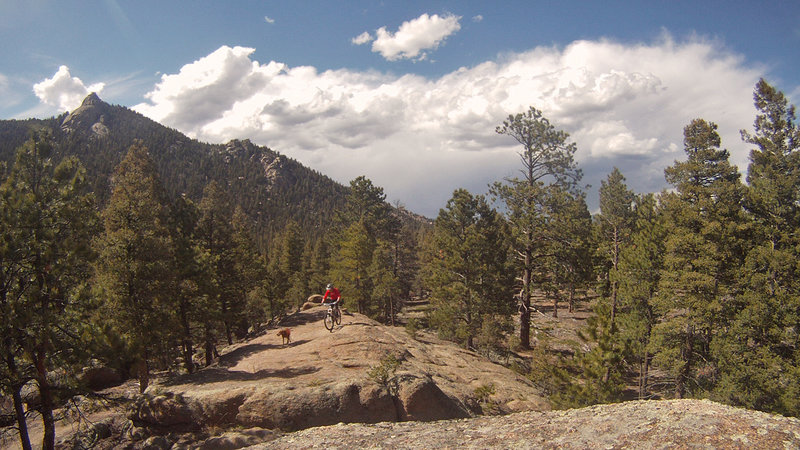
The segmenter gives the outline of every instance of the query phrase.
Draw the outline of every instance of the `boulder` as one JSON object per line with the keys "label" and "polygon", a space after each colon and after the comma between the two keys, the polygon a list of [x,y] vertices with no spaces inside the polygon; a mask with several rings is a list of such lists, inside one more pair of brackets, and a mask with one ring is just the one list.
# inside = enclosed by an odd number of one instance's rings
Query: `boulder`
{"label": "boulder", "polygon": [[85,369],[79,378],[81,382],[94,391],[102,390],[111,387],[117,386],[121,384],[123,380],[119,373],[115,370],[111,368],[103,366],[98,366]]}
{"label": "boulder", "polygon": [[401,382],[399,386],[398,399],[400,404],[399,413],[400,420],[407,421],[428,421],[471,417],[470,410],[456,399],[450,397],[444,393],[430,377],[412,377]]}
{"label": "boulder", "polygon": [[372,423],[397,420],[397,413],[392,398],[387,390],[369,382],[341,382],[322,386],[314,386],[288,391],[261,391],[248,398],[240,407],[236,422],[245,426],[255,426],[273,429],[294,430],[343,422],[353,422]]}
{"label": "boulder", "polygon": [[161,428],[168,428],[172,430],[192,430],[198,428],[198,422],[192,408],[182,396],[169,393],[159,395],[154,395],[147,393],[139,396],[129,409],[128,417],[136,427]]}

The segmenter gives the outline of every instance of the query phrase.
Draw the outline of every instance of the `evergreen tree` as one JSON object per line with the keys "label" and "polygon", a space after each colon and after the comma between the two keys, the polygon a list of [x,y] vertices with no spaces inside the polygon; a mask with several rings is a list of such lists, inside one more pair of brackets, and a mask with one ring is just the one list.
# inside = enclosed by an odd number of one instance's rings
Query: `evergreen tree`
{"label": "evergreen tree", "polygon": [[751,151],[745,204],[754,222],[752,241],[740,279],[741,294],[732,306],[733,316],[730,326],[724,329],[714,348],[715,356],[719,362],[719,381],[714,392],[714,397],[731,404],[796,416],[800,415],[800,341],[797,331],[800,327],[800,237],[797,232],[800,226],[800,130],[797,126],[794,105],[789,106],[785,95],[762,79],[756,85],[754,97],[757,111],[753,134],[742,131],[744,141],[755,146]]}
{"label": "evergreen tree", "polygon": [[610,302],[600,301],[595,306],[594,314],[587,319],[587,323],[583,330],[579,331],[579,338],[585,343],[590,344],[590,349],[586,351],[578,351],[575,358],[576,362],[574,370],[579,371],[579,380],[565,385],[561,391],[553,394],[553,402],[560,407],[583,407],[596,404],[622,401],[622,395],[625,384],[625,366],[624,361],[629,352],[625,346],[625,342],[618,339],[616,333],[612,332],[614,327],[610,320]]}
{"label": "evergreen tree", "polygon": [[535,282],[533,278],[537,269],[536,265],[539,255],[546,246],[541,234],[545,222],[542,211],[546,198],[546,183],[562,186],[567,191],[572,191],[583,175],[573,160],[577,145],[568,142],[569,134],[556,129],[543,115],[541,111],[531,107],[527,112],[509,116],[495,131],[499,134],[509,135],[522,145],[523,149],[520,153],[522,164],[522,177],[508,179],[505,184],[495,183],[492,189],[493,194],[505,204],[506,213],[514,238],[514,248],[518,255],[522,287],[520,294],[520,343],[523,348],[530,348],[530,300]]}
{"label": "evergreen tree", "polygon": [[172,297],[174,278],[174,249],[168,226],[169,217],[164,192],[153,162],[146,148],[135,143],[115,171],[111,196],[103,214],[104,231],[97,241],[99,259],[96,268],[96,286],[99,290],[99,296],[107,301],[102,315],[112,319],[118,329],[134,343],[137,360],[137,370],[141,392],[149,385],[150,364],[157,356],[160,343],[170,341],[176,310]]}
{"label": "evergreen tree", "polygon": [[380,309],[380,318],[386,323],[394,325],[396,317],[398,305],[397,300],[400,297],[402,288],[400,279],[395,275],[394,264],[395,259],[394,255],[395,249],[387,243],[383,243],[378,246],[373,253],[373,259],[368,271],[369,278],[373,281],[373,288],[371,296],[377,303]]}
{"label": "evergreen tree", "polygon": [[482,320],[486,317],[511,313],[512,282],[509,267],[509,250],[505,225],[500,215],[489,207],[483,196],[474,196],[464,189],[455,190],[445,209],[441,210],[435,222],[433,240],[433,254],[427,267],[428,285],[432,290],[430,322],[444,337],[462,341],[467,348],[473,348],[473,340],[482,328]]}
{"label": "evergreen tree", "polygon": [[634,213],[633,209],[634,193],[628,189],[625,183],[625,178],[616,166],[605,180],[601,181],[600,194],[600,213],[597,217],[597,223],[602,239],[600,243],[600,249],[605,265],[604,278],[610,286],[610,296],[611,300],[610,317],[611,328],[615,328],[615,320],[617,311],[619,278],[618,269],[621,251],[628,240],[633,228]]}
{"label": "evergreen tree", "polygon": [[665,242],[664,270],[659,283],[659,293],[653,304],[662,320],[653,328],[653,338],[658,346],[653,361],[667,370],[675,379],[675,395],[680,399],[695,390],[709,388],[696,375],[711,368],[701,365],[710,359],[709,348],[715,330],[724,323],[725,304],[730,298],[737,268],[741,265],[742,256],[740,236],[744,222],[741,207],[742,188],[737,168],[729,163],[727,150],[721,149],[716,125],[696,118],[684,130],[684,145],[688,160],[676,163],[665,170],[666,180],[675,186],[677,193],[664,196],[664,204],[667,217],[667,238]]}
{"label": "evergreen tree", "polygon": [[259,316],[255,322],[248,317],[247,305],[252,292],[263,280],[265,276],[265,271],[261,262],[261,258],[256,249],[250,220],[240,206],[236,206],[231,221],[233,233],[233,255],[235,276],[231,287],[232,301],[232,314],[234,330],[238,338],[244,338],[250,325],[258,325],[266,316]]}
{"label": "evergreen tree", "polygon": [[311,292],[321,292],[329,282],[329,275],[331,267],[331,252],[330,245],[327,238],[323,238],[317,240],[313,248],[311,256],[309,279],[309,288]]}
{"label": "evergreen tree", "polygon": [[577,288],[586,286],[592,277],[591,252],[592,242],[592,221],[583,194],[567,192],[559,185],[550,185],[546,190],[547,194],[543,215],[546,225],[540,232],[547,249],[540,265],[543,269],[539,278],[544,281],[542,286],[547,294],[553,299],[553,317],[558,317],[558,301],[566,293],[571,311],[572,310]]}
{"label": "evergreen tree", "polygon": [[178,308],[177,312],[180,325],[182,354],[185,369],[189,374],[194,371],[193,355],[194,351],[194,337],[192,331],[193,324],[201,319],[197,313],[199,306],[203,301],[200,289],[205,275],[200,264],[200,255],[196,240],[197,224],[199,217],[199,211],[196,204],[185,196],[180,196],[173,205],[171,217],[172,221],[171,225],[172,237],[175,248],[174,252],[176,273],[175,296]]}
{"label": "evergreen tree", "polygon": [[376,311],[372,301],[372,280],[369,275],[368,270],[372,262],[374,252],[378,242],[371,236],[364,221],[358,220],[345,229],[341,236],[335,265],[331,269],[331,275],[334,281],[341,288],[343,298],[346,292],[346,301],[354,301],[359,313],[371,315]]}
{"label": "evergreen tree", "polygon": [[0,231],[0,282],[0,320],[2,363],[0,388],[12,395],[22,448],[31,448],[20,396],[20,388],[29,380],[36,380],[41,402],[39,409],[43,423],[42,448],[54,449],[55,427],[53,412],[59,386],[54,385],[53,373],[60,371],[73,376],[71,365],[82,360],[80,352],[82,329],[86,319],[86,311],[81,294],[89,273],[91,259],[90,240],[97,223],[93,197],[86,192],[85,171],[76,158],[66,158],[53,169],[51,158],[52,149],[45,131],[34,134],[18,151],[15,163],[9,176],[0,187],[0,213],[3,219]]}
{"label": "evergreen tree", "polygon": [[387,203],[383,188],[376,186],[365,176],[360,176],[350,182],[350,189],[346,201],[344,211],[338,215],[339,221],[346,227],[356,222],[361,221],[370,239],[390,240],[398,231],[401,224],[392,211],[391,206]]}
{"label": "evergreen tree", "polygon": [[237,304],[238,297],[237,284],[238,275],[234,253],[233,228],[231,224],[232,211],[230,198],[218,183],[212,181],[205,187],[203,198],[199,205],[200,215],[197,229],[203,267],[206,272],[206,278],[202,290],[208,302],[203,309],[203,329],[206,360],[207,365],[211,363],[216,353],[216,333],[221,326],[228,344],[233,344],[233,331],[232,326],[239,318],[244,306]]}
{"label": "evergreen tree", "polygon": [[336,264],[331,268],[331,275],[342,291],[342,296],[355,301],[359,312],[375,317],[380,309],[373,298],[373,289],[377,280],[372,279],[369,268],[374,258],[373,254],[378,247],[379,243],[395,241],[401,227],[401,223],[385,200],[385,195],[382,188],[373,185],[371,181],[362,175],[350,182],[350,189],[343,213],[336,215],[340,228],[337,238],[338,250],[334,252]]}
{"label": "evergreen tree", "polygon": [[649,367],[651,356],[649,351],[650,337],[657,318],[653,309],[653,299],[656,294],[663,267],[665,231],[663,219],[653,193],[637,197],[635,211],[636,217],[635,228],[630,240],[630,244],[622,249],[618,267],[616,271],[619,282],[619,302],[621,309],[620,325],[621,337],[626,342],[632,353],[631,360],[637,362],[639,371],[638,380],[639,399],[647,396]]}

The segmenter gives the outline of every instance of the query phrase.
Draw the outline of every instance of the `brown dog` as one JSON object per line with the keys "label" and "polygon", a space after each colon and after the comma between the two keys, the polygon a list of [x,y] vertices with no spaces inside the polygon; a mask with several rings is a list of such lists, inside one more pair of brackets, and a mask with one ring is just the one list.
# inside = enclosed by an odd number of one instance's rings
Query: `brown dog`
{"label": "brown dog", "polygon": [[281,336],[282,338],[282,344],[285,345],[289,343],[290,343],[290,336],[291,332],[290,328],[285,328],[283,329],[282,329],[277,332],[277,336]]}

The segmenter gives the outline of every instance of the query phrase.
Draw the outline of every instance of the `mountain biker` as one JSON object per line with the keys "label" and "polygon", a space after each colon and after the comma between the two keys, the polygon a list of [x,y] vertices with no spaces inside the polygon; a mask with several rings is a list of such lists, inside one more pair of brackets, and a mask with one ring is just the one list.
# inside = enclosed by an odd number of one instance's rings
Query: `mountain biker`
{"label": "mountain biker", "polygon": [[321,302],[325,303],[326,299],[330,298],[334,302],[338,304],[338,302],[340,299],[340,292],[332,283],[328,283],[326,287],[326,291]]}
{"label": "mountain biker", "polygon": [[[326,305],[331,304],[334,308],[338,309],[340,300],[340,293],[338,289],[332,284],[334,283],[329,283],[326,288],[326,291],[324,295],[321,303]],[[331,302],[326,303],[326,299],[330,298]]]}

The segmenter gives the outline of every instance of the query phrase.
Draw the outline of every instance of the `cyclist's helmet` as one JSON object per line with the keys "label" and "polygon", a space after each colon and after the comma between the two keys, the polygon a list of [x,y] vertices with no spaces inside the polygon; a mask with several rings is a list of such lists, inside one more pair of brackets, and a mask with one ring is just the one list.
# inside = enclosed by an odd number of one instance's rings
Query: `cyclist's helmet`
{"label": "cyclist's helmet", "polygon": [[330,284],[327,284],[326,289],[330,290],[331,289],[333,288],[333,284],[332,283],[328,283]]}

